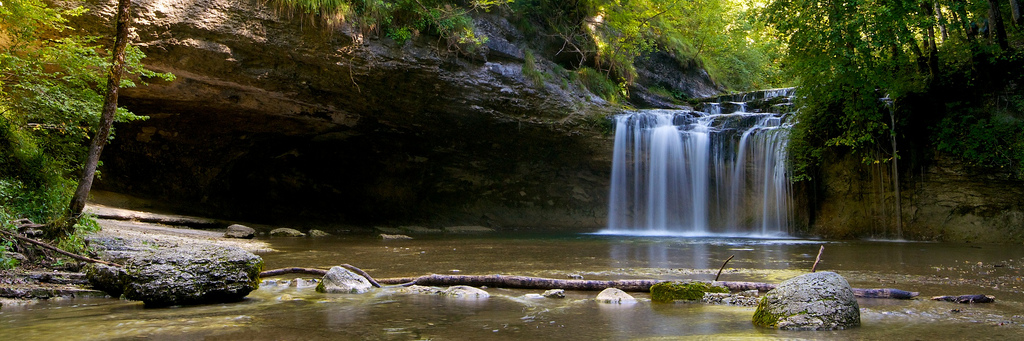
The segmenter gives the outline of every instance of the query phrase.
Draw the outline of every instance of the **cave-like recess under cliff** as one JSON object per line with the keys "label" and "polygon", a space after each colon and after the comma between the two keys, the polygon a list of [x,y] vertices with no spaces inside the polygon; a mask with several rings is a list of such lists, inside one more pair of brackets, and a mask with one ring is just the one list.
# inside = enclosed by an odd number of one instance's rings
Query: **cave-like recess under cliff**
{"label": "cave-like recess under cliff", "polygon": [[[612,142],[608,125],[612,107],[577,84],[552,77],[540,87],[521,73],[527,39],[502,16],[482,13],[475,18],[477,28],[490,39],[474,53],[452,53],[427,35],[398,46],[390,39],[355,34],[345,27],[331,33],[275,14],[253,2],[242,0],[200,0],[187,3],[157,0],[135,1],[133,42],[149,56],[144,63],[152,70],[175,73],[177,80],[123,90],[120,104],[151,119],[116,126],[116,140],[105,150],[100,188],[161,201],[187,213],[267,223],[304,222],[347,224],[480,224],[496,227],[546,227],[595,228],[604,225]],[[704,70],[685,70],[673,59],[662,55],[649,59],[641,77],[661,77],[659,86],[677,88],[694,96],[709,95],[717,91]],[[82,3],[91,11],[74,25],[88,32],[105,32],[111,25],[114,1]],[[538,69],[550,73],[555,68],[539,50]]]}

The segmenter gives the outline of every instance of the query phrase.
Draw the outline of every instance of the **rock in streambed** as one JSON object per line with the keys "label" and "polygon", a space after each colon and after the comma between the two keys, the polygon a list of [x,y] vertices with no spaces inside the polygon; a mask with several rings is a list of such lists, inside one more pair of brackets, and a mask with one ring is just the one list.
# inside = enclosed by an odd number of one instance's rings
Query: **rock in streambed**
{"label": "rock in streambed", "polygon": [[252,291],[258,288],[259,274],[263,266],[262,258],[239,248],[207,244],[192,244],[172,247],[146,249],[130,252],[119,252],[116,257],[125,267],[119,268],[92,263],[85,269],[91,284],[115,297],[122,296],[127,299],[143,301],[147,306],[163,306],[231,302],[241,300]]}
{"label": "rock in streambed", "polygon": [[753,317],[753,323],[759,326],[773,328],[795,330],[829,330],[850,328],[860,325],[860,316],[859,307],[851,287],[843,277],[833,272],[817,272],[796,277],[783,282],[763,296]]}
{"label": "rock in streambed", "polygon": [[230,238],[251,239],[255,237],[255,233],[256,231],[252,228],[242,225],[238,224],[234,224],[227,227],[224,237],[226,238]]}
{"label": "rock in streambed", "polygon": [[327,272],[316,288],[316,292],[327,293],[343,293],[360,294],[368,292],[372,289],[372,286],[366,278],[347,269],[338,266],[334,266]]}

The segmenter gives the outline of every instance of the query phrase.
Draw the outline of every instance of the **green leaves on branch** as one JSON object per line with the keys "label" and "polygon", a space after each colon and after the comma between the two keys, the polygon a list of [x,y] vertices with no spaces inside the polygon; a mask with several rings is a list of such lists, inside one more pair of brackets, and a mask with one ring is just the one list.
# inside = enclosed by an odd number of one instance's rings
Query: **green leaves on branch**
{"label": "green leaves on branch", "polygon": [[[84,13],[84,9],[55,9],[38,0],[3,0],[0,10],[0,122],[0,207],[4,217],[29,218],[38,223],[51,222],[62,218],[75,186],[74,175],[80,171],[86,150],[85,143],[97,127],[103,101],[102,90],[109,67],[105,50],[97,44],[98,38],[78,35],[67,25],[68,18]],[[137,82],[154,77],[170,80],[173,75],[156,73],[142,67],[141,61],[145,56],[138,48],[130,48],[127,52],[127,72],[134,77],[125,77],[121,87],[133,87]],[[120,122],[145,119],[120,108],[115,119]]]}

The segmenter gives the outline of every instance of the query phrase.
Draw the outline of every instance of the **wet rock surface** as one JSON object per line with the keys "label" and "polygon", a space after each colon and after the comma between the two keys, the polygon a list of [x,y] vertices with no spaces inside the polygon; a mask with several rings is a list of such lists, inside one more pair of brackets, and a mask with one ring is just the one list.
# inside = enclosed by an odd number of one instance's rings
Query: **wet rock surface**
{"label": "wet rock surface", "polygon": [[298,230],[290,228],[279,228],[270,230],[269,235],[275,237],[302,237],[306,236],[306,234]]}
{"label": "wet rock surface", "polygon": [[632,296],[625,292],[619,289],[615,288],[607,288],[602,291],[596,296],[595,300],[600,303],[617,304],[624,304],[635,303],[636,299]]}
{"label": "wet rock surface", "polygon": [[451,286],[441,292],[440,295],[446,297],[461,299],[485,299],[490,297],[490,294],[486,291],[479,288],[468,286]]}
{"label": "wet rock surface", "polygon": [[333,266],[327,273],[316,287],[316,291],[326,293],[362,294],[370,291],[373,287],[366,278],[347,269],[337,266]]}
{"label": "wet rock surface", "polygon": [[860,325],[860,310],[852,289],[844,277],[832,272],[817,272],[796,277],[782,282],[774,289],[766,293],[759,302],[752,321],[756,326],[791,330],[831,330],[852,328]]}
{"label": "wet rock surface", "polygon": [[234,224],[235,225],[228,226],[225,233],[225,238],[231,238],[250,239],[254,238],[256,231],[253,229],[244,225]]}
{"label": "wet rock surface", "polygon": [[[196,214],[267,221],[319,219],[371,226],[377,223],[477,224],[488,227],[545,226],[585,228],[603,226],[611,146],[607,117],[618,111],[576,82],[562,83],[562,77],[553,77],[539,87],[522,73],[523,51],[529,39],[500,15],[478,13],[474,19],[479,34],[488,36],[488,43],[472,55],[450,54],[434,37],[422,35],[399,47],[389,38],[363,34],[346,26],[328,34],[297,19],[284,19],[260,3],[240,0],[198,0],[185,5],[146,0],[134,3],[133,42],[147,54],[147,68],[176,74],[175,82],[152,80],[148,86],[122,90],[121,102],[136,113],[150,116],[150,120],[118,125],[119,138],[104,150],[104,176],[97,187],[179,203],[180,209]],[[89,11],[72,25],[86,33],[106,36],[114,8],[114,1],[82,2]],[[557,67],[538,53],[537,71],[552,73]],[[693,85],[704,80],[682,81],[678,76],[672,84]]]}
{"label": "wet rock surface", "polygon": [[[96,287],[115,297],[123,295],[126,299],[142,301],[148,306],[162,306],[232,302],[240,300],[258,287],[258,276],[264,263],[260,257],[239,248],[207,244],[190,244],[165,248],[127,245],[123,240],[111,239],[94,242],[101,250],[101,257],[109,261],[115,261],[125,266],[120,268],[97,264],[90,264],[85,269],[89,281]],[[110,249],[104,249],[104,245],[109,245]]]}

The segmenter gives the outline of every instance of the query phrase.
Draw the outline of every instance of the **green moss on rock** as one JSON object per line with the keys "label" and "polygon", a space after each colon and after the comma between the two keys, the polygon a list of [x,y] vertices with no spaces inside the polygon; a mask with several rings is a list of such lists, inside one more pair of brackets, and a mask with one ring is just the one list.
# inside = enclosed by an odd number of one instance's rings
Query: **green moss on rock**
{"label": "green moss on rock", "polygon": [[772,328],[776,328],[779,320],[784,316],[775,315],[771,313],[767,307],[767,297],[765,296],[760,299],[754,315],[752,319],[754,325],[764,327]]}
{"label": "green moss on rock", "polygon": [[651,296],[653,302],[669,303],[678,300],[685,300],[690,301],[702,299],[705,293],[709,292],[716,293],[728,293],[727,289],[723,287],[715,286],[702,282],[662,282],[654,285],[650,288]]}

